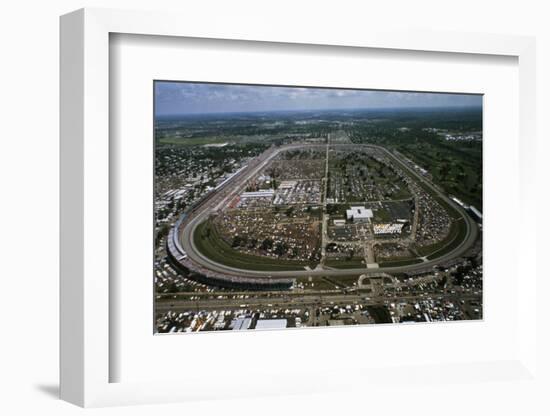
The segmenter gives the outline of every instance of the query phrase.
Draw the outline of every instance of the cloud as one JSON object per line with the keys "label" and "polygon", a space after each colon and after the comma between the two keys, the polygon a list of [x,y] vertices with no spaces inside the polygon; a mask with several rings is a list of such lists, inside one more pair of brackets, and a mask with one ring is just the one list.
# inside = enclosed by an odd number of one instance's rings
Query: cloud
{"label": "cloud", "polygon": [[157,114],[172,114],[195,113],[260,111],[333,109],[356,108],[427,107],[441,106],[450,107],[481,106],[481,95],[452,94],[362,90],[292,87],[263,86],[180,82],[156,82],[155,87],[155,94]]}

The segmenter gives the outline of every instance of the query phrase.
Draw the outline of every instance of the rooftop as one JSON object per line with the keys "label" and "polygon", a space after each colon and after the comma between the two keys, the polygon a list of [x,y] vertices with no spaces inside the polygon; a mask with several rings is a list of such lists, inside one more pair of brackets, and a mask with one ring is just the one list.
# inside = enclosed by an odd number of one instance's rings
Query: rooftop
{"label": "rooftop", "polygon": [[259,319],[256,324],[255,330],[256,329],[283,329],[287,327],[287,320],[285,319]]}
{"label": "rooftop", "polygon": [[373,217],[373,213],[371,209],[367,209],[363,206],[352,206],[350,209],[346,210],[346,214],[348,219],[364,219],[371,218]]}

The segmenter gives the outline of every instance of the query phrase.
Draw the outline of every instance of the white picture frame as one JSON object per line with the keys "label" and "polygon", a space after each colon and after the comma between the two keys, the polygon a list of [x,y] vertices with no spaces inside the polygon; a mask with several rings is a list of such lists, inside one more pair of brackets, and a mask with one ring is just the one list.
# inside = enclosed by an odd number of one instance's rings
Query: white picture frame
{"label": "white picture frame", "polygon": [[[179,382],[110,383],[110,363],[117,358],[110,349],[110,310],[113,306],[110,294],[109,227],[110,223],[109,192],[110,183],[109,132],[109,35],[116,33],[139,35],[274,42],[282,44],[329,45],[336,47],[371,48],[394,50],[428,51],[445,54],[503,55],[517,58],[519,69],[519,115],[520,213],[530,212],[534,202],[534,185],[529,179],[535,168],[536,116],[535,39],[528,37],[480,34],[383,31],[373,27],[329,34],[321,27],[304,32],[292,29],[281,31],[278,24],[233,28],[230,23],[207,27],[200,21],[172,13],[125,11],[101,9],[83,9],[61,17],[61,329],[60,348],[61,398],[82,407],[179,401],[212,397],[212,392],[204,392],[196,386],[200,375],[192,375]],[[521,215],[520,242],[516,250],[524,273],[517,295],[518,346],[516,355],[504,361],[461,364],[443,362],[438,365],[419,365],[414,374],[426,379],[442,371],[451,371],[466,381],[471,374],[485,374],[480,379],[537,380],[536,346],[536,285],[537,273],[533,259],[535,236],[535,215]],[[243,392],[238,389],[227,389],[224,397],[301,392],[301,383],[309,377],[306,373],[303,378],[273,391],[278,379],[273,375],[273,383]],[[371,371],[370,377],[385,379],[411,374],[410,370],[381,369]],[[325,386],[314,384],[310,388],[328,392],[348,388],[347,383]],[[347,369],[336,375],[340,378],[359,377]],[[481,382],[474,377],[472,382]]]}

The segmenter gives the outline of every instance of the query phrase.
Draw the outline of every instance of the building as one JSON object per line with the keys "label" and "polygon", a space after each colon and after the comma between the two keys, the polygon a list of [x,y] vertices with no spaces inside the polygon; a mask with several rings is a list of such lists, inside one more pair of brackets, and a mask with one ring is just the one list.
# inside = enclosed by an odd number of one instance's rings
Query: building
{"label": "building", "polygon": [[293,189],[297,184],[297,181],[295,180],[285,180],[280,183],[278,189],[281,190]]}
{"label": "building", "polygon": [[232,328],[232,330],[248,330],[252,321],[252,319],[250,318],[246,318],[240,317],[236,319],[234,319],[231,323],[230,328]]}
{"label": "building", "polygon": [[344,220],[335,219],[333,222],[335,226],[344,226],[346,223],[346,221]]}
{"label": "building", "polygon": [[350,209],[346,210],[346,215],[348,220],[351,220],[355,222],[365,222],[369,221],[369,219],[373,217],[372,209],[367,209],[363,206],[352,206]]}
{"label": "building", "polygon": [[267,190],[263,190],[251,192],[245,192],[240,195],[241,199],[254,198],[272,198],[274,194],[274,190],[270,189],[265,189]]}
{"label": "building", "polygon": [[452,197],[450,198],[456,203],[461,206],[461,207],[466,209],[467,207],[462,201],[455,197],[450,196]]}
{"label": "building", "polygon": [[256,324],[255,329],[283,329],[287,327],[287,320],[285,319],[259,319]]}
{"label": "building", "polygon": [[387,223],[383,224],[375,224],[373,227],[373,231],[375,235],[386,234],[399,234],[403,231],[402,230],[404,224],[402,223]]}

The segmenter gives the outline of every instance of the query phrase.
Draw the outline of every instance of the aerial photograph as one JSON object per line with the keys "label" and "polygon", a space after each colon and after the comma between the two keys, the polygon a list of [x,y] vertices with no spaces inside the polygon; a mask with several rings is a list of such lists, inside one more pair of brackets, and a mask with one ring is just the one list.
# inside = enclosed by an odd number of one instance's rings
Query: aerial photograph
{"label": "aerial photograph", "polygon": [[154,333],[269,330],[356,325],[448,322],[483,319],[482,196],[483,95],[469,94],[188,82],[154,81]]}

